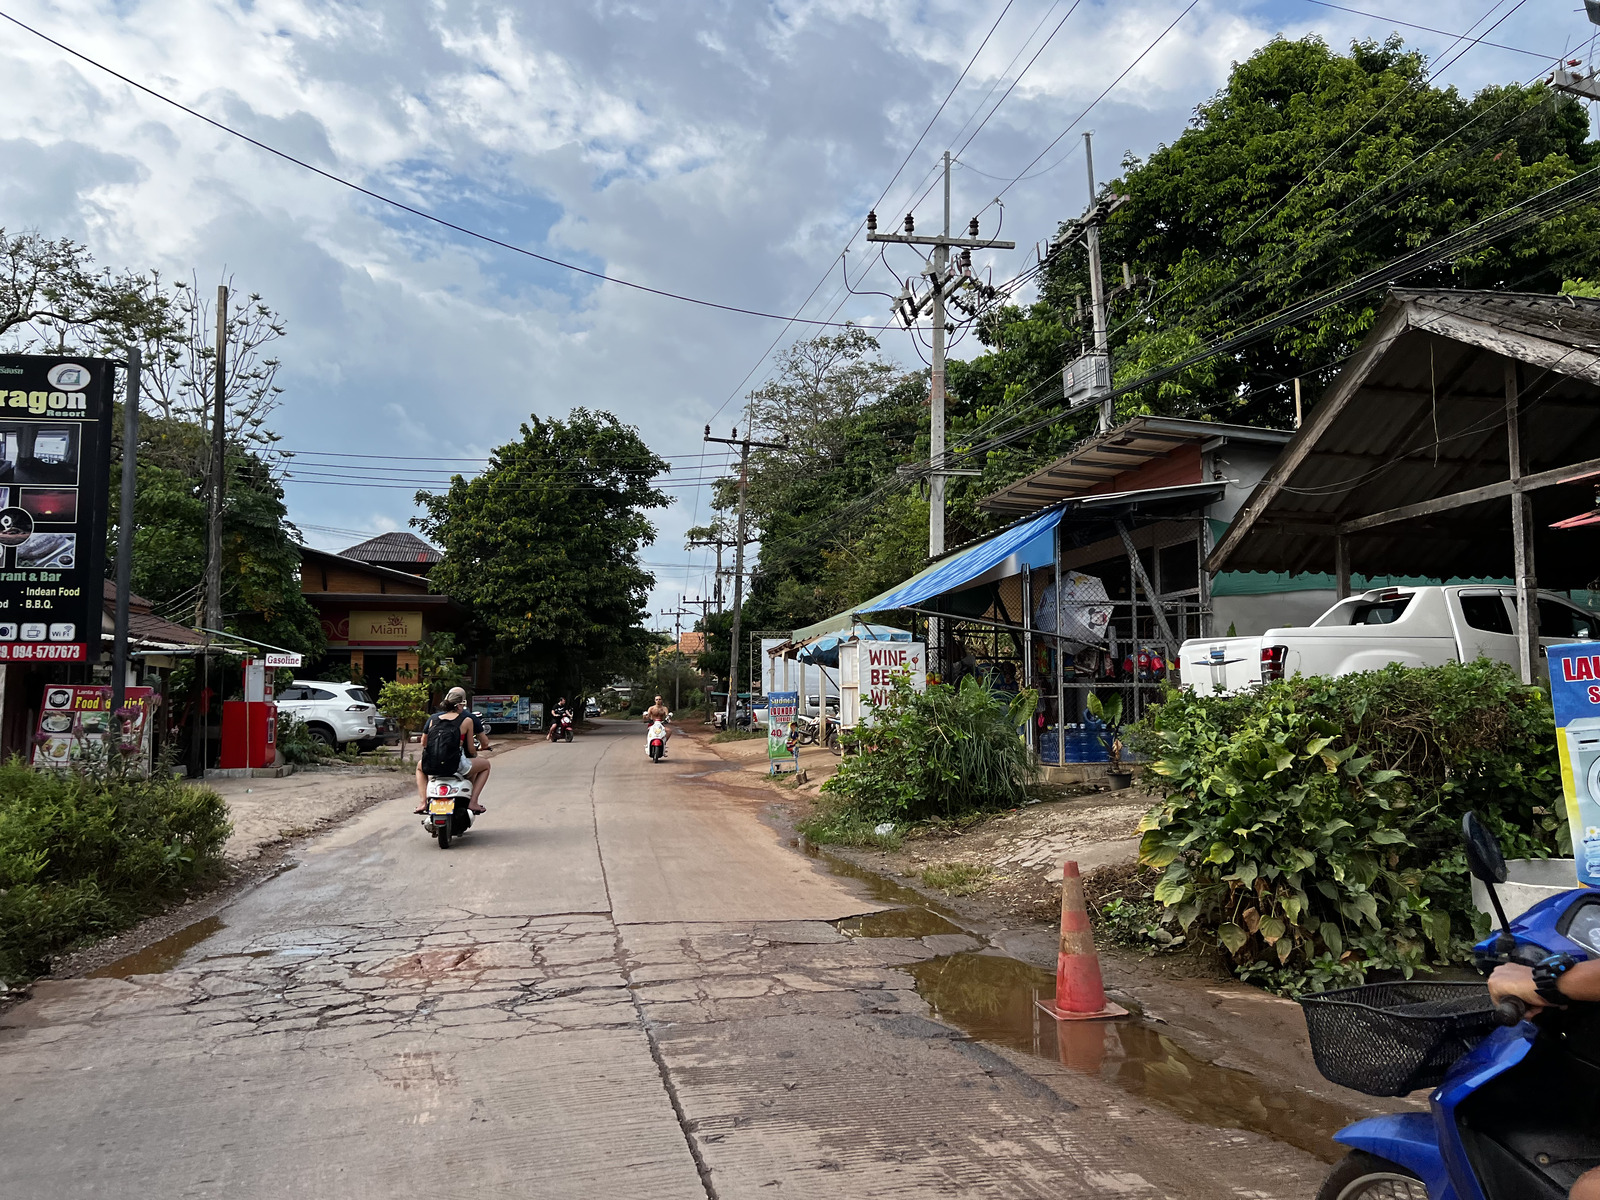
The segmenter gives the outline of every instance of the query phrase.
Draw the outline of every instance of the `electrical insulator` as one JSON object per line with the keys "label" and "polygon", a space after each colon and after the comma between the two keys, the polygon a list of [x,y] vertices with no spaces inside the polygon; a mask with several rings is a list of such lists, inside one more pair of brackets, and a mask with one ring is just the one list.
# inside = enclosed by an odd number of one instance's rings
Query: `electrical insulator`
{"label": "electrical insulator", "polygon": [[971,274],[971,253],[970,248],[965,248],[961,251],[960,258],[960,264],[962,272],[966,274]]}
{"label": "electrical insulator", "polygon": [[910,234],[914,233],[914,219],[912,213],[907,213],[905,218],[904,227],[905,233]]}
{"label": "electrical insulator", "polygon": [[877,218],[875,210],[868,212],[866,220],[866,228],[869,233],[875,233],[877,230]]}
{"label": "electrical insulator", "polygon": [[978,219],[975,215],[969,222],[968,233],[970,237],[976,239],[979,235],[979,223]]}
{"label": "electrical insulator", "polygon": [[707,439],[709,439],[711,435],[710,432],[710,428],[709,424],[705,424],[704,434]]}

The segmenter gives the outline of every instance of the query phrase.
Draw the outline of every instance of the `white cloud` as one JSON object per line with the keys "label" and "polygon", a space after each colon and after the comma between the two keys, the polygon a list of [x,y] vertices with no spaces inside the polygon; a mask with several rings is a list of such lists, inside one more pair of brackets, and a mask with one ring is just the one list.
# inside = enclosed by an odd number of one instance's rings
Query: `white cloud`
{"label": "white cloud", "polygon": [[[723,0],[663,4],[327,0],[20,0],[18,18],[210,115],[321,167],[523,246],[662,288],[767,311],[792,312],[826,270],[999,13],[1001,2],[829,0],[762,5]],[[0,141],[0,223],[85,239],[103,262],[216,280],[225,270],[285,312],[282,428],[285,446],[407,455],[476,455],[511,437],[530,409],[557,414],[576,404],[617,411],[666,455],[698,454],[701,427],[775,336],[775,323],[695,308],[580,277],[446,233],[280,162],[13,29],[0,48],[6,138]],[[1104,177],[1123,155],[1173,139],[1238,60],[1275,35],[1320,30],[1335,47],[1388,26],[1298,1],[1204,0],[1089,117]],[[984,205],[1001,184],[975,173],[1014,174],[1067,125],[1180,10],[1180,0],[1084,1],[965,154],[954,184],[957,223]],[[1018,0],[884,206],[897,219],[943,148],[1014,59],[1024,63],[1069,4]],[[1086,199],[1079,158],[1008,192],[1004,230],[1024,248],[995,262],[1002,275]],[[409,494],[292,483],[292,514],[310,525],[379,530],[410,517]],[[1590,28],[1519,12],[1494,39],[1555,52]],[[1449,74],[1462,87],[1529,75],[1532,61],[1480,47]],[[675,562],[696,498],[683,491],[648,559]],[[1417,19],[1458,30],[1481,14],[1451,0]],[[835,265],[806,314],[827,315],[838,301]],[[848,300],[839,314],[881,324],[880,300]],[[655,608],[677,595],[682,576],[664,573]],[[915,362],[908,342],[889,333],[885,349]],[[917,205],[924,222],[935,220],[932,195]],[[1418,34],[1424,48],[1441,49],[1449,40]],[[1067,154],[1076,131],[1044,163]]]}

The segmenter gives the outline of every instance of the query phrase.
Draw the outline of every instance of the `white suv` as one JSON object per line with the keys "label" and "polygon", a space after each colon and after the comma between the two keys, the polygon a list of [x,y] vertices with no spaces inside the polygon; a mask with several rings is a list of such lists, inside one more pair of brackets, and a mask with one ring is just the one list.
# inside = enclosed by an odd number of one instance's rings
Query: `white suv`
{"label": "white suv", "polygon": [[347,742],[356,741],[362,750],[374,749],[379,744],[376,707],[363,686],[351,683],[309,680],[295,680],[290,686],[280,691],[276,698],[280,711],[295,716],[306,724],[312,737],[330,748],[337,748]]}

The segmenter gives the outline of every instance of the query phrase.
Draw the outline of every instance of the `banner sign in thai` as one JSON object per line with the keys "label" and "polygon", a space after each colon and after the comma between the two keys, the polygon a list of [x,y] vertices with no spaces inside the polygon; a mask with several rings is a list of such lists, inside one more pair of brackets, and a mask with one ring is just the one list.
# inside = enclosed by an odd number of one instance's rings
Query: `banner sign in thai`
{"label": "banner sign in thai", "polygon": [[1587,642],[1549,647],[1547,651],[1557,737],[1558,758],[1579,883],[1600,886],[1600,644]]}
{"label": "banner sign in thai", "polygon": [[785,763],[798,767],[798,748],[790,742],[799,705],[799,694],[795,692],[770,692],[768,698],[768,739],[769,773],[777,774]]}
{"label": "banner sign in thai", "polygon": [[83,662],[98,657],[101,625],[112,416],[113,364],[107,360],[33,355],[0,355],[0,662]]}
{"label": "banner sign in thai", "polygon": [[[65,768],[113,749],[106,746],[111,724],[111,690],[110,686],[50,685],[45,688],[34,744],[32,763],[35,768]],[[124,704],[133,721],[123,740],[133,745],[141,766],[146,772],[150,766],[153,688],[130,687],[125,690]]]}

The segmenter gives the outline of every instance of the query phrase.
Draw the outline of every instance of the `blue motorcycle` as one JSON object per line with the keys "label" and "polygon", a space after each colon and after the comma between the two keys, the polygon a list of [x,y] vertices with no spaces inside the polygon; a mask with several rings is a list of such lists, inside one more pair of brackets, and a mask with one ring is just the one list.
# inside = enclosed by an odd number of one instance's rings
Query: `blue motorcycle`
{"label": "blue motorcycle", "polygon": [[[1352,1151],[1329,1172],[1316,1200],[1564,1200],[1577,1176],[1600,1163],[1600,1005],[1575,1005],[1528,1019],[1519,1000],[1492,1006],[1484,982],[1411,982],[1374,984],[1302,997],[1314,1058],[1324,1077],[1372,1096],[1397,1096],[1430,1087],[1429,1113],[1401,1113],[1358,1121],[1335,1136]],[[1470,812],[1462,822],[1469,869],[1487,886],[1501,930],[1475,946],[1476,965],[1486,972],[1507,961],[1533,965],[1552,953],[1566,953],[1579,962],[1600,954],[1600,889],[1580,888],[1549,898],[1508,923],[1493,885],[1506,881],[1505,857],[1492,834]]]}

